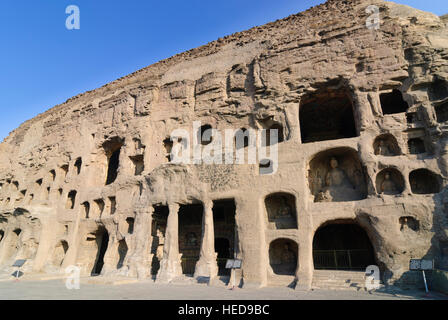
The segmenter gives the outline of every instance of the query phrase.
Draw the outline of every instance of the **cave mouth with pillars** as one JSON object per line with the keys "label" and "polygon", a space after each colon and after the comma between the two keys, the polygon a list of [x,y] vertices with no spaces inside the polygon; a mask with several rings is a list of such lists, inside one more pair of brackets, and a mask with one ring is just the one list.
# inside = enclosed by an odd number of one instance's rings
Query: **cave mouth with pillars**
{"label": "cave mouth with pillars", "polygon": [[352,220],[337,220],[326,223],[317,230],[314,236],[313,243],[313,255],[314,269],[319,270],[334,270],[357,271],[364,271],[368,265],[376,265],[375,260],[374,250],[366,231]]}
{"label": "cave mouth with pillars", "polygon": [[298,246],[296,242],[292,240],[284,238],[276,239],[277,240],[272,241],[269,247],[269,259],[272,270],[275,275],[295,275],[297,269],[298,263]]}
{"label": "cave mouth with pillars", "polygon": [[191,204],[189,205],[181,205],[179,209],[178,235],[179,239],[179,252],[182,256],[181,265],[183,274],[189,276],[194,276],[195,268],[200,256],[200,250],[202,235],[202,219],[204,208],[202,204]]}
{"label": "cave mouth with pillars", "polygon": [[356,150],[349,148],[342,147],[323,151],[314,156],[309,165],[308,180],[310,190],[315,202],[337,202],[356,201],[366,199],[367,195],[366,171],[360,162],[358,154]]}
{"label": "cave mouth with pillars", "polygon": [[236,205],[234,199],[218,200],[213,201],[213,214],[215,251],[217,254],[218,276],[230,276],[230,269],[225,268],[227,260],[235,258],[235,254],[237,251],[236,245],[237,245],[235,226],[236,227],[235,219],[236,209]]}
{"label": "cave mouth with pillars", "polygon": [[300,127],[302,143],[306,143],[356,137],[358,136],[355,121],[353,104],[346,90],[341,89],[337,90],[321,90],[312,94],[305,96],[302,100],[299,113],[300,123]]}

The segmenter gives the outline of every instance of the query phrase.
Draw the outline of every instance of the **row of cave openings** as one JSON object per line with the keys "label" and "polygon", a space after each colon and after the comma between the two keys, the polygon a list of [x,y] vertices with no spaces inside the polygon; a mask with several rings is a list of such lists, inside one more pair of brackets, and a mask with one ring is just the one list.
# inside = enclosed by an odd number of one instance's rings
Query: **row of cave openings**
{"label": "row of cave openings", "polygon": [[[354,115],[354,108],[352,100],[347,90],[343,89],[334,90],[332,89],[324,89],[306,96],[302,100],[299,113],[301,135],[302,143],[306,143],[355,137],[357,136],[357,128]],[[419,120],[415,112],[408,112],[409,104],[404,100],[402,92],[397,89],[381,92],[379,97],[383,116],[388,115],[406,113],[406,120],[409,125]],[[448,83],[441,81],[435,81],[430,87],[428,91],[430,100],[437,100],[442,102],[436,104],[434,108],[438,123],[448,121],[448,102],[444,100],[448,97]],[[409,141],[409,148],[412,154],[417,150],[421,153],[421,142],[417,141]]]}
{"label": "row of cave openings", "polygon": [[[60,173],[53,169],[48,172],[48,177],[39,179],[35,181],[35,186],[32,192],[27,193],[27,189],[20,190],[19,196],[13,199],[16,203],[23,201],[29,205],[34,199],[49,200],[52,188],[52,184],[55,183],[58,175],[65,181],[70,171],[70,164],[64,164],[58,168]],[[110,185],[117,179],[120,160],[120,153],[124,144],[124,140],[116,137],[103,142],[103,148],[104,154],[107,160],[107,165],[105,185]],[[134,165],[134,174],[139,175],[143,172],[144,166],[143,153],[129,157]],[[77,190],[70,190],[67,195],[66,209],[73,209],[75,204],[75,199],[77,194]],[[83,162],[81,156],[74,160],[72,173],[76,176],[81,174]],[[5,186],[13,185],[12,192],[19,192],[19,182],[8,179]],[[11,201],[11,195],[4,200],[3,205],[8,205]],[[138,148],[142,148],[141,144],[138,139],[133,139]],[[100,208],[103,200],[99,199],[94,201]],[[59,187],[58,192],[59,196],[63,195],[63,189]],[[110,198],[112,211],[114,210],[113,198]],[[0,190],[4,188],[4,183],[0,183]],[[87,211],[89,204],[83,203]],[[46,184],[46,188],[42,187]]]}
{"label": "row of cave openings", "polygon": [[[178,212],[179,222],[178,236],[179,240],[179,251],[182,255],[182,260],[181,264],[183,273],[187,275],[193,275],[196,264],[199,259],[202,229],[202,217],[204,208],[202,204],[198,203],[197,204],[181,205]],[[237,242],[235,224],[235,205],[234,200],[218,200],[214,201],[213,212],[215,239],[215,250],[217,253],[217,262],[220,275],[228,275],[228,269],[225,268],[226,260],[233,257],[237,250]],[[103,226],[99,226],[97,231],[88,235],[86,242],[95,242],[96,250],[86,253],[89,260],[88,265],[91,266],[91,275],[97,275],[101,274],[104,264],[104,257],[109,254],[108,250],[117,250],[116,254],[111,254],[116,256],[116,269],[120,269],[124,264],[128,249],[125,238],[119,241],[118,245],[112,248],[109,242],[109,231]],[[169,211],[169,207],[165,205],[154,205],[151,230],[152,240],[150,252],[152,259],[150,269],[151,276],[155,278],[160,268],[160,263],[163,258],[163,248],[165,241],[165,235]],[[128,233],[132,234],[134,221],[128,218],[129,228]]]}
{"label": "row of cave openings", "polygon": [[[21,259],[31,260],[35,258],[38,250],[38,243],[32,231],[24,225],[20,223],[12,228],[8,228],[9,226],[5,224],[5,229],[1,229],[4,226],[0,226],[0,265],[10,267],[14,261]],[[40,227],[40,222],[38,218],[32,218],[30,222],[36,227]],[[3,222],[8,222],[8,219],[2,217]],[[14,213],[20,215],[19,210]],[[28,225],[29,228],[31,225]]]}
{"label": "row of cave openings", "polygon": [[[369,237],[364,229],[353,220],[339,220],[326,223],[315,232],[313,243],[313,260],[315,269],[341,270],[364,270],[368,265],[375,264],[375,257],[374,250]],[[223,276],[229,276],[229,269],[225,269],[227,259],[238,257],[238,237],[235,218],[236,208],[234,199],[213,200],[214,244],[217,255],[218,275]],[[203,206],[200,202],[195,204],[181,205],[178,214],[178,240],[182,271],[184,275],[190,276],[194,275],[196,264],[199,260],[201,243]],[[101,274],[104,263],[104,258],[108,250],[116,250],[116,268],[120,269],[124,264],[128,249],[125,239],[120,240],[116,246],[109,246],[109,234],[105,226],[99,226],[98,230],[90,234],[85,241],[95,243],[96,250],[89,252],[91,271],[92,276]],[[270,266],[274,275],[295,275],[298,265],[298,243],[292,239],[280,237],[272,240],[268,246]],[[279,229],[297,228],[297,222],[295,210],[295,199],[293,195],[285,193],[275,193],[265,197],[265,204],[269,226]],[[155,205],[152,220],[151,232],[152,240],[150,252],[152,257],[150,269],[151,276],[155,279],[158,273],[163,254],[169,207],[164,205]],[[409,230],[417,232],[419,228],[419,223],[414,217],[399,217],[400,231]]]}
{"label": "row of cave openings", "polygon": [[[313,255],[314,269],[331,270],[364,270],[368,265],[375,264],[375,252],[368,234],[355,220],[336,220],[327,222],[320,226],[314,234],[313,243]],[[238,238],[235,219],[236,208],[234,199],[214,200],[213,213],[215,244],[215,250],[217,254],[218,274],[222,276],[229,276],[229,270],[225,268],[227,259],[236,257],[238,252]],[[178,227],[179,251],[182,255],[182,273],[192,277],[199,257],[201,240],[203,207],[201,203],[180,206]],[[100,225],[96,231],[89,234],[86,239],[87,246],[81,246],[81,250],[88,248],[87,252],[81,253],[84,258],[89,258],[87,263],[91,268],[91,275],[97,275],[101,274],[105,261],[105,254],[111,250],[117,250],[112,255],[116,257],[116,269],[123,267],[128,250],[125,238],[119,241],[114,247],[109,244],[109,234],[106,228]],[[295,275],[298,267],[298,244],[294,239],[280,237],[270,241],[268,248],[270,266],[274,275]],[[276,193],[265,197],[265,204],[269,223],[274,223],[278,229],[298,227],[294,212],[294,196],[284,193]],[[165,242],[165,234],[169,210],[168,206],[155,205],[154,210],[151,229],[152,240],[150,252],[152,256],[151,269],[152,278],[156,278],[163,255],[163,249]],[[58,267],[62,265],[69,246],[66,240],[60,240],[55,247],[50,264]],[[399,217],[400,231],[411,230],[415,232],[419,231],[419,222],[413,217]],[[6,258],[15,256],[18,252],[19,237],[22,230],[18,228],[9,237],[14,237],[16,241],[8,241],[12,244],[7,250]],[[128,234],[132,234],[134,227],[134,218],[126,218],[128,225]],[[0,245],[6,233],[0,229]]]}
{"label": "row of cave openings", "polygon": [[[355,220],[336,220],[326,222],[317,229],[314,235],[312,244],[313,264],[315,270],[334,270],[357,271],[365,271],[367,266],[372,265],[376,265],[376,259],[375,252],[367,232]],[[286,238],[278,238],[271,241],[269,245],[269,260],[271,269],[273,275],[287,275],[292,276],[296,275],[299,265],[298,257],[299,255],[297,242],[292,239]]]}
{"label": "row of cave openings", "polygon": [[[346,90],[341,89],[335,90],[326,89],[318,91],[303,98],[300,110],[300,127],[302,143],[357,137],[353,104]],[[125,140],[115,136],[101,144],[107,161],[107,173],[105,179],[105,185],[111,184],[117,179],[120,159],[120,153]],[[382,112],[386,115],[406,112],[409,106],[398,89],[380,94]],[[402,151],[393,135],[389,134],[384,134],[376,138],[373,147],[376,155],[391,156],[401,155]],[[262,123],[268,134],[263,139],[262,144],[268,146],[273,143],[271,130],[278,130],[278,143],[285,141],[286,136],[283,125],[269,118]],[[413,154],[422,154],[428,151],[423,137],[413,137],[408,140],[408,153]],[[198,140],[204,145],[211,143],[212,139],[210,131],[212,125],[205,124],[197,132]],[[144,170],[144,160],[143,154],[139,153],[129,157],[134,165],[135,175],[140,175]],[[435,107],[437,118],[440,122],[448,121],[448,103],[443,103]],[[437,82],[430,90],[431,96],[437,95],[438,99],[448,96],[448,88],[445,96],[444,84]],[[166,150],[166,158],[169,163],[171,159],[171,150],[174,143],[168,138],[162,142]],[[79,157],[74,160],[73,169],[74,174],[79,175],[82,170],[83,159]],[[237,144],[237,148],[248,147],[248,137],[246,128],[242,128],[236,134],[244,137],[242,146]],[[65,180],[71,166],[66,164],[60,167],[61,174]],[[50,170],[49,175],[49,182],[56,180],[56,170]],[[16,200],[21,201],[26,195],[27,190],[23,189]],[[260,162],[260,167],[267,168],[272,167],[270,162]],[[136,150],[141,149],[142,145],[138,139],[134,139]],[[45,190],[44,199],[48,199],[51,189],[49,185]],[[407,117],[408,121],[413,121],[414,117],[411,112]],[[29,193],[28,202],[34,199],[34,193]],[[37,179],[36,184],[41,186],[44,179]],[[19,190],[18,182],[14,181],[17,191]],[[4,201],[9,202],[12,198],[8,198]]]}
{"label": "row of cave openings", "polygon": [[[324,89],[303,97],[299,113],[301,137],[302,143],[306,143],[355,137],[358,136],[354,113],[354,109],[352,100],[346,89]],[[409,107],[408,103],[404,100],[401,91],[394,89],[389,91],[380,93],[380,100],[383,115],[388,115],[404,113],[408,111]],[[272,135],[269,131],[274,129],[278,130],[278,142],[283,142],[286,138],[284,127],[281,123],[274,121],[271,117],[262,121],[262,126],[269,132],[261,144],[267,146],[271,145],[270,136]],[[210,130],[212,126],[208,124],[201,126],[197,133],[198,139],[203,145],[211,144],[212,139]],[[440,123],[448,120],[448,103],[446,103],[435,107],[436,115]],[[422,144],[418,138],[409,142],[409,148],[411,153],[415,153],[418,149],[420,154]],[[416,113],[408,113],[406,118],[408,123],[412,123],[417,121]],[[169,153],[172,143],[168,137],[164,142],[165,147]],[[244,147],[248,145],[247,140],[247,136],[245,136]],[[241,128],[242,134],[245,134],[247,128]]]}
{"label": "row of cave openings", "polygon": [[[354,114],[353,100],[349,94],[349,90],[344,88],[338,89],[327,89],[319,90],[303,97],[299,111],[300,129],[302,143],[306,143],[357,137],[358,135]],[[406,113],[406,120],[408,124],[416,123],[418,119],[416,112],[408,112],[409,104],[404,100],[402,92],[397,89],[380,92],[379,98],[383,115],[389,115]],[[442,123],[448,120],[448,85],[445,81],[437,80],[430,86],[428,93],[431,101],[438,100],[434,108],[437,120]],[[271,130],[278,130],[278,143],[284,142],[288,137],[283,124],[270,117],[260,121],[267,134],[262,139],[262,146],[269,146],[275,143]],[[400,155],[402,153],[394,137],[389,134],[384,134],[375,140],[374,147],[376,154],[388,156]],[[424,154],[427,150],[424,139],[421,135],[408,138],[408,150],[410,154]],[[197,139],[203,146],[211,143],[213,138],[211,131],[212,127],[209,123],[198,128]],[[247,129],[243,127],[235,133],[235,144],[237,149],[248,146],[249,140]],[[171,160],[170,155],[173,145],[169,137],[163,141],[168,162]],[[261,165],[265,168],[271,166],[266,163]],[[237,135],[241,135],[244,139],[238,139]]]}
{"label": "row of cave openings", "polygon": [[[309,163],[308,179],[308,183],[310,190],[315,202],[336,202],[355,201],[366,199],[370,192],[367,184],[368,178],[367,170],[362,164],[356,151],[352,149],[343,147],[323,151],[317,154]],[[380,169],[375,178],[374,185],[377,194],[392,195],[398,195],[403,193],[409,184],[410,190],[413,194],[422,195],[439,193],[443,185],[443,180],[440,175],[425,168],[413,169],[409,174],[407,182],[401,172],[396,167],[385,167]]]}
{"label": "row of cave openings", "polygon": [[[377,264],[374,248],[367,232],[355,220],[337,220],[327,222],[316,230],[313,240],[313,254],[314,270],[364,270],[368,265]],[[199,259],[201,240],[203,206],[199,204],[181,205],[179,212],[178,237],[182,271],[185,276],[193,276],[196,264]],[[215,240],[215,250],[217,254],[218,276],[229,276],[229,270],[225,268],[227,259],[236,257],[238,252],[238,239],[235,221],[235,204],[233,200],[214,201],[213,213]],[[274,275],[295,275],[298,267],[298,244],[294,239],[282,237],[271,240],[268,247],[269,264]],[[160,268],[160,263],[163,258],[163,247],[165,243],[165,233],[169,211],[168,206],[154,206],[154,210],[151,231],[152,238],[151,249],[152,262],[150,268],[151,277],[155,279]],[[92,276],[101,274],[104,264],[104,258],[108,251],[112,249],[109,243],[109,234],[105,226],[100,226],[96,232],[90,234],[86,240],[95,244],[96,250],[89,253]],[[128,250],[125,239],[121,239],[113,248],[116,252],[116,268],[120,269],[124,264]],[[403,217],[398,220],[402,228],[412,228],[414,232],[418,230],[418,222],[411,217]],[[272,195],[265,201],[283,202],[279,195]]]}
{"label": "row of cave openings", "polygon": [[[303,98],[299,113],[301,138],[302,143],[306,143],[357,137],[358,133],[355,121],[353,102],[346,89],[332,90],[328,89],[318,91]],[[402,94],[397,88],[380,94],[382,113],[388,115],[406,113],[409,107]],[[383,134],[375,139],[373,146],[375,154],[385,156],[396,156],[404,154],[393,134]],[[281,143],[288,139],[283,124],[270,117],[260,121],[267,135],[262,137],[262,146],[271,146],[277,141],[272,138],[272,130],[277,130],[278,136],[277,142]],[[424,133],[409,134],[407,142],[408,153],[416,155],[426,153],[428,149],[425,142]],[[211,144],[213,138],[211,131],[212,127],[209,123],[200,127],[196,133],[198,141],[203,145]],[[247,147],[249,143],[249,136],[247,128],[241,128],[235,134],[235,144],[237,149]],[[448,103],[435,108],[438,119],[442,122],[448,120]],[[167,162],[171,161],[171,152],[173,143],[168,136],[163,142],[166,152]],[[413,112],[406,115],[407,123],[414,123],[418,116]],[[272,164],[266,159],[261,159],[259,168],[272,168]]]}

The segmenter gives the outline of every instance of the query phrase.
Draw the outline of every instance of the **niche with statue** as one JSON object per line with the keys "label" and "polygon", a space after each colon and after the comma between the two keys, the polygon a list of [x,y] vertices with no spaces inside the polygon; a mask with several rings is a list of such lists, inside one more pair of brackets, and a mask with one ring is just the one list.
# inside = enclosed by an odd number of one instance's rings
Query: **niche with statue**
{"label": "niche with statue", "polygon": [[295,198],[293,195],[286,193],[276,193],[268,196],[265,200],[265,204],[267,212],[269,225],[268,226],[269,229],[293,229],[297,228],[296,209],[295,202]]}
{"label": "niche with statue", "polygon": [[274,274],[279,275],[295,275],[296,270],[298,265],[298,246],[296,242],[292,240],[288,239],[277,239],[270,243],[269,250],[269,259],[271,268]]}
{"label": "niche with statue", "polygon": [[393,135],[389,134],[384,134],[377,137],[374,142],[373,145],[375,155],[386,156],[394,156],[401,155],[401,151],[398,145],[398,143],[396,139]]}
{"label": "niche with statue", "polygon": [[404,187],[405,183],[402,174],[397,169],[391,168],[382,170],[377,176],[376,179],[376,188],[378,194],[391,195],[396,195],[400,194],[404,191]]}
{"label": "niche with statue", "polygon": [[314,198],[314,202],[340,202],[361,200],[367,198],[367,190],[365,170],[362,166],[356,151],[349,148],[336,148],[319,153],[310,161],[308,180],[311,193]]}

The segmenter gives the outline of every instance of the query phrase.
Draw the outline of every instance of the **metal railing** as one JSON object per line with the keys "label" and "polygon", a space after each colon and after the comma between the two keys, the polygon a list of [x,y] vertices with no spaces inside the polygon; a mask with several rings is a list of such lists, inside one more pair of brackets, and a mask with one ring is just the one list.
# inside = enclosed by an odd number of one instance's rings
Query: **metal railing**
{"label": "metal railing", "polygon": [[351,249],[349,250],[313,250],[314,269],[340,270],[364,270],[371,263],[372,257],[370,250],[358,249]]}

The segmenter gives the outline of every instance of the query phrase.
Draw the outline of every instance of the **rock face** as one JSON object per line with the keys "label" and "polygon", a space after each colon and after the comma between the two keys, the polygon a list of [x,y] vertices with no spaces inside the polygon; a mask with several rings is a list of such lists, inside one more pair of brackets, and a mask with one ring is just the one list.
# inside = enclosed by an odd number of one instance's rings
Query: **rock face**
{"label": "rock face", "polygon": [[[73,98],[24,123],[0,144],[0,263],[3,276],[11,275],[13,261],[25,258],[24,273],[63,273],[67,266],[78,265],[83,275],[99,274],[105,277],[153,278],[160,282],[180,281],[184,274],[211,281],[231,273],[224,267],[227,258],[242,259],[242,267],[233,274],[237,283],[251,288],[296,281],[296,288],[311,288],[314,269],[363,270],[370,264],[379,265],[383,283],[402,285],[411,283],[416,275],[408,269],[410,258],[434,259],[437,268],[448,268],[448,94],[448,29],[446,19],[391,2],[331,0],[305,12],[224,38],[160,62],[95,90]],[[193,138],[202,129],[214,128],[222,133],[227,129],[278,129],[279,140],[266,142],[272,152],[278,151],[278,159],[240,164],[170,163],[170,154],[179,143],[169,140],[174,130],[187,130]],[[371,5],[379,7],[380,28],[371,27],[375,12]],[[239,149],[248,154],[249,147],[244,145]],[[216,146],[216,131],[210,146]]]}

